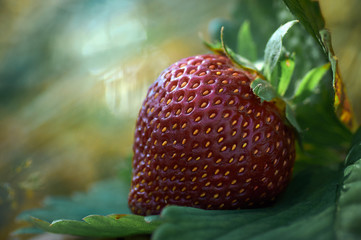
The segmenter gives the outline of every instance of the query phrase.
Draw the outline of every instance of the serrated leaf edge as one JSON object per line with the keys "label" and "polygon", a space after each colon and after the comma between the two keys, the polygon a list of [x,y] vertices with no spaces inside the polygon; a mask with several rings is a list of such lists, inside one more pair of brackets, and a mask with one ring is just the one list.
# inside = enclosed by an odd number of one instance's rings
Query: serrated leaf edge
{"label": "serrated leaf edge", "polygon": [[[61,223],[69,223],[73,222],[79,224],[85,224],[89,227],[93,225],[89,220],[90,219],[96,217],[106,218],[110,218],[114,221],[122,221],[120,219],[130,217],[126,220],[130,220],[133,218],[143,218],[144,223],[148,224],[151,230],[144,231],[144,230],[140,231],[139,234],[150,234],[160,225],[161,221],[146,221],[145,217],[137,215],[129,214],[113,214],[102,216],[104,215],[99,215],[93,214],[95,215],[89,215],[85,217],[81,220],[62,219],[58,219],[51,222],[51,223],[35,217],[30,217],[30,222],[36,227],[48,232],[62,234],[66,234],[75,235],[70,232],[56,230],[57,225]],[[129,236],[129,234],[111,234],[113,233],[105,230],[103,235],[101,231],[97,237],[110,237],[108,236],[116,237],[120,237]],[[92,237],[92,235],[84,234],[74,234],[77,236]],[[97,227],[94,226],[95,230]],[[134,233],[130,235],[135,235]]]}

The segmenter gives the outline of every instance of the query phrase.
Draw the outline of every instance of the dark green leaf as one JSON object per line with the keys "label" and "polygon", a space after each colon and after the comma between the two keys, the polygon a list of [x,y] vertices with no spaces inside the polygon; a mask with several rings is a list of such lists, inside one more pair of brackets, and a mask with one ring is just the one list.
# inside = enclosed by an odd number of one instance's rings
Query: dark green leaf
{"label": "dark green leaf", "polygon": [[330,64],[326,64],[324,65],[313,69],[308,72],[301,81],[295,92],[293,100],[295,102],[300,102],[304,100],[308,97],[314,92],[316,87],[329,69]]}
{"label": "dark green leaf", "polygon": [[318,1],[304,0],[284,0],[285,3],[290,10],[300,21],[306,29],[318,42],[321,47],[322,47],[330,62],[333,74],[334,100],[334,107],[337,115],[342,122],[351,130],[355,130],[357,126],[353,113],[351,104],[346,93],[345,88],[338,65],[338,61],[333,50],[331,39],[331,34],[325,27],[325,22],[322,15],[319,3]]}
{"label": "dark green leaf", "polygon": [[294,110],[292,108],[289,103],[286,103],[285,114],[287,119],[292,126],[300,133],[302,132],[302,130],[298,122],[297,122]]}
{"label": "dark green leaf", "polygon": [[279,96],[279,95],[271,84],[267,81],[257,78],[251,83],[251,87],[253,91],[257,96],[261,98],[262,101],[267,101],[278,100],[284,103],[285,105],[285,114],[286,118],[289,122],[298,132],[299,134],[302,130],[296,119],[296,116],[293,109],[291,107],[289,103]]}
{"label": "dark green leaf", "polygon": [[[231,15],[227,20],[223,19],[217,18],[210,23],[209,31],[214,40],[219,40],[219,33],[222,26],[225,28],[225,35],[226,45],[236,50],[238,45],[237,40],[238,30],[245,21],[249,21],[250,25],[250,29],[253,39],[256,44],[258,50],[264,49],[267,41],[268,37],[272,35],[273,31],[282,24],[293,19],[293,17],[281,1],[257,0],[238,0],[232,6]],[[258,51],[257,59],[263,58],[263,51]]]}
{"label": "dark green leaf", "polygon": [[245,21],[242,25],[238,33],[238,37],[237,40],[238,46],[237,51],[238,49],[238,54],[252,61],[258,60],[257,59],[257,49],[250,30],[250,25],[249,21]]}
{"label": "dark green leaf", "polygon": [[[282,24],[294,19],[294,17],[281,1],[257,0],[247,1],[249,0],[241,0],[236,2],[235,7],[232,8],[232,15],[230,20],[227,20],[218,18],[212,21],[209,26],[209,31],[213,41],[220,41],[219,32],[224,25],[224,38],[226,45],[232,49],[237,49],[238,44],[237,39],[238,30],[246,20],[250,22],[250,29],[254,41],[257,47],[257,59],[263,59],[264,50],[262,51],[266,45],[268,39],[277,28]],[[296,62],[296,67],[294,70],[292,82],[290,84],[288,93],[294,92],[294,86],[297,85],[297,80],[301,79],[305,72],[314,66],[327,61],[321,48],[311,35],[307,33],[305,29],[301,27],[297,27],[287,33],[287,38],[283,38],[283,45],[288,49],[295,53],[297,57]],[[263,62],[257,62],[257,68],[261,69]]]}
{"label": "dark green leaf", "polygon": [[73,235],[79,236],[96,237],[121,237],[133,235],[139,235],[150,234],[159,226],[159,222],[155,221],[151,222],[146,222],[144,217],[136,215],[113,215],[105,216],[95,215],[91,215],[86,217],[81,221],[71,220],[57,220],[51,223],[35,218],[31,221],[34,225],[46,231],[54,233],[68,234]]}
{"label": "dark green leaf", "polygon": [[321,43],[320,40],[319,31],[324,28],[324,20],[321,14],[319,3],[317,1],[303,0],[283,0],[292,13],[296,16],[310,34],[317,40]]}
{"label": "dark green leaf", "polygon": [[352,145],[354,145],[358,143],[359,142],[361,142],[361,127],[359,127],[357,131],[355,133],[352,140]]}
{"label": "dark green leaf", "polygon": [[[338,239],[342,239],[357,240],[361,238],[361,230],[360,226],[361,218],[361,200],[360,196],[361,190],[361,142],[360,140],[354,144],[349,153],[347,157],[345,162],[346,166],[344,170],[343,179],[343,185],[340,194],[336,216],[336,224],[337,232],[336,232]],[[358,132],[355,139],[361,139],[361,132]]]}
{"label": "dark green leaf", "polygon": [[[165,222],[156,230],[153,236],[155,240],[170,239],[227,239],[249,239],[253,240],[284,239],[360,239],[361,231],[359,224],[361,220],[361,200],[360,196],[361,186],[361,142],[357,142],[351,150],[346,160],[346,167],[341,166],[340,171],[322,167],[312,164],[299,164],[298,170],[286,192],[272,208],[231,211],[209,211],[197,209],[171,206],[162,211],[161,218]],[[339,185],[343,187],[340,192]]]}
{"label": "dark green leaf", "polygon": [[352,135],[340,122],[334,112],[334,109],[332,104],[333,100],[331,93],[333,88],[327,78],[319,84],[318,92],[314,90],[307,100],[295,105],[295,111],[298,122],[303,130],[302,135],[303,144],[305,148],[305,152],[298,152],[298,154],[304,161],[321,163],[321,162],[330,164],[342,161],[343,157],[349,146]]}
{"label": "dark green leaf", "polygon": [[66,219],[81,220],[84,216],[92,214],[106,215],[120,212],[125,214],[130,213],[127,204],[127,196],[129,187],[117,179],[113,179],[111,180],[105,180],[95,184],[85,193],[77,193],[70,197],[49,197],[44,200],[44,205],[42,208],[29,210],[22,213],[18,216],[18,220],[29,220],[30,217],[34,217],[49,221],[57,219]]}
{"label": "dark green leaf", "polygon": [[278,61],[281,54],[282,48],[282,40],[285,35],[290,28],[296,23],[299,21],[295,20],[293,21],[288,22],[280,27],[276,30],[268,41],[266,46],[264,60],[264,74],[269,80],[271,75],[273,69],[276,65]]}
{"label": "dark green leaf", "polygon": [[[118,179],[112,180],[107,180],[94,184],[87,193],[78,193],[68,198],[62,197],[50,197],[45,200],[43,208],[30,210],[22,213],[18,218],[32,223],[35,226],[31,228],[23,228],[16,231],[15,234],[22,234],[37,233],[41,230],[56,233],[95,237],[119,237],[131,235],[136,235],[149,234],[160,224],[155,221],[151,223],[147,222],[142,216],[131,215],[128,208],[127,199],[129,185]],[[122,213],[120,215],[114,213]]]}
{"label": "dark green leaf", "polygon": [[[49,197],[44,200],[42,208],[28,210],[21,213],[17,218],[18,220],[29,221],[34,217],[50,222],[56,219],[65,219],[80,220],[85,216],[93,214],[105,215],[117,213],[121,213],[126,214],[130,213],[127,203],[127,197],[129,189],[129,185],[117,179],[112,179],[110,180],[106,180],[96,183],[85,193],[77,193],[69,197]],[[29,233],[35,231],[32,227],[24,228],[16,232],[20,234]]]}
{"label": "dark green leaf", "polygon": [[264,101],[270,101],[276,98],[278,98],[278,95],[276,91],[270,83],[266,81],[259,78],[257,78],[251,83],[251,87],[254,93]]}
{"label": "dark green leaf", "polygon": [[293,105],[298,122],[302,130],[302,140],[304,151],[298,151],[297,156],[304,161],[310,163],[315,163],[330,166],[339,164],[343,159],[346,151],[348,150],[352,135],[340,122],[335,115],[332,103],[333,99],[331,94],[332,88],[328,79],[324,78],[319,84],[319,87],[310,94],[305,101]]}
{"label": "dark green leaf", "polygon": [[[212,36],[215,36],[214,40],[219,40],[219,33],[221,26],[225,26],[225,32],[226,44],[233,49],[236,49],[237,45],[236,41],[237,37],[237,32],[240,27],[245,21],[249,21],[250,25],[250,29],[254,41],[257,47],[257,59],[262,59],[264,54],[263,50],[266,45],[268,39],[272,34],[280,25],[292,20],[295,19],[294,17],[286,7],[282,1],[256,0],[238,0],[232,10],[231,20],[218,20],[212,21],[210,32]],[[298,27],[287,33],[287,38],[283,39],[283,43],[286,48],[295,52],[297,57],[296,64],[296,68],[294,73],[295,79],[299,79],[303,74],[314,66],[318,65],[326,60],[321,48],[318,44],[304,28]],[[217,28],[213,26],[217,24]],[[233,35],[231,34],[233,30]]]}
{"label": "dark green leaf", "polygon": [[155,232],[153,236],[155,240],[170,239],[193,239],[197,240],[206,239],[263,239],[332,239],[334,234],[332,231],[333,217],[335,209],[334,201],[336,197],[336,190],[337,184],[335,180],[338,176],[337,171],[319,167],[316,168],[307,166],[312,168],[297,173],[291,184],[285,193],[275,206],[269,208],[231,211],[209,211],[190,208],[172,206],[165,209],[162,213],[161,217],[165,223],[160,226]]}

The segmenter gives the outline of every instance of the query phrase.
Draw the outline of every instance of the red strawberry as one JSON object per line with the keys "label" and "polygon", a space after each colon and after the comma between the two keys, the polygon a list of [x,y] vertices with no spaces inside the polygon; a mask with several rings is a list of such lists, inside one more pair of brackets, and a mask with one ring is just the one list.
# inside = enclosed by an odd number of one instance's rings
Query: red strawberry
{"label": "red strawberry", "polygon": [[269,204],[284,190],[290,179],[295,157],[295,143],[293,129],[284,123],[282,115],[273,102],[262,102],[252,91],[250,87],[252,76],[243,70],[236,69],[227,57],[216,55],[200,55],[183,59],[167,68],[150,88],[142,107],[136,124],[133,166],[133,175],[129,199],[129,205],[133,213],[142,215],[157,214],[167,205],[177,205],[208,209],[234,209],[261,206]]}

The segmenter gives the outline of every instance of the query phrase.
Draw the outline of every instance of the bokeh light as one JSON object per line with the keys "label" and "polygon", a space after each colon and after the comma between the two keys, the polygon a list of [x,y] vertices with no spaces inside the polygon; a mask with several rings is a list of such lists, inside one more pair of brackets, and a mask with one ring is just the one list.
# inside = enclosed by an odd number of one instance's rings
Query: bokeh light
{"label": "bokeh light", "polygon": [[123,161],[131,156],[134,124],[139,108],[149,86],[166,66],[181,58],[206,52],[198,36],[199,32],[206,36],[208,23],[215,16],[227,18],[235,1],[224,2],[219,0],[208,1],[124,0],[111,0],[103,1],[87,0],[43,1],[39,0],[25,1],[2,0],[0,6],[0,119],[0,239],[4,239],[14,227],[15,216],[22,210],[40,206],[42,199],[48,195],[62,195],[85,189],[94,181],[116,176],[121,168]]}

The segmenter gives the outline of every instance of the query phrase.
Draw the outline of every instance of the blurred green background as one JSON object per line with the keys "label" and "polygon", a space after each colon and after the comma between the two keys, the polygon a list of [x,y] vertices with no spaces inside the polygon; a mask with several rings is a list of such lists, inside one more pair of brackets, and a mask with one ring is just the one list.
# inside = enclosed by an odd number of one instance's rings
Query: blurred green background
{"label": "blurred green background", "polygon": [[105,1],[87,0],[44,1],[40,0],[23,1],[1,0],[0,5],[0,201],[0,239],[6,239],[9,232],[15,228],[15,216],[22,210],[40,206],[41,200],[47,195],[65,195],[77,190],[85,190],[93,181],[116,176],[120,170],[123,160],[131,156],[134,122],[147,89],[163,69],[178,59],[192,55],[204,53],[205,49],[198,37],[199,32],[207,35],[208,24],[215,16],[228,18],[236,1],[206,0],[199,1],[135,0],[109,0]]}
{"label": "blurred green background", "polygon": [[[125,160],[131,158],[134,122],[148,87],[165,67],[181,58],[207,52],[199,38],[199,32],[207,39],[211,37],[217,38],[219,25],[225,25],[225,40],[234,38],[242,21],[251,18],[252,32],[259,47],[258,58],[264,55],[262,51],[267,39],[278,26],[292,18],[280,0],[203,0],[193,1],[171,0],[108,0],[104,1],[88,0],[40,1],[0,0],[0,213],[0,239],[7,239],[10,232],[19,226],[15,220],[16,215],[26,209],[38,207],[46,195],[68,195],[75,191],[85,190],[95,181],[117,176],[121,170]],[[360,9],[357,0],[347,0],[347,4],[335,5],[336,1],[322,0],[321,5],[325,13],[326,25],[336,33],[334,45],[336,52],[340,57],[341,70],[345,77],[346,86],[350,89],[351,98],[360,101],[360,61],[360,21],[356,9]],[[298,42],[290,42],[290,49],[295,49],[302,44],[298,54],[306,54],[310,62],[301,64],[306,68],[297,71],[304,73],[312,67],[319,65],[320,53],[319,49],[304,50],[306,45],[314,46],[305,32],[297,36]],[[361,107],[355,111],[361,117]]]}

